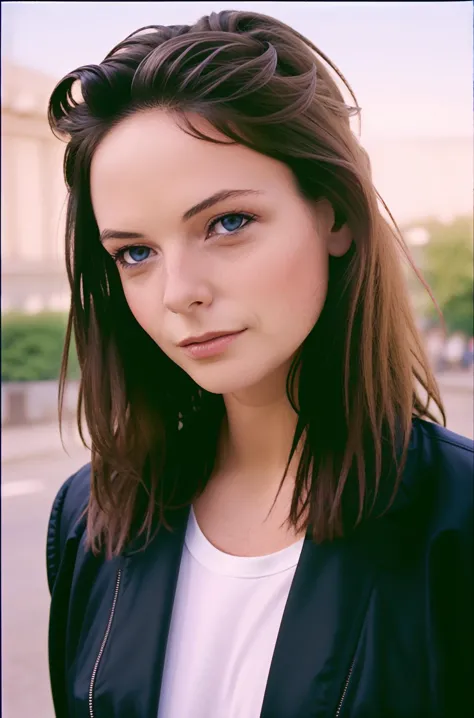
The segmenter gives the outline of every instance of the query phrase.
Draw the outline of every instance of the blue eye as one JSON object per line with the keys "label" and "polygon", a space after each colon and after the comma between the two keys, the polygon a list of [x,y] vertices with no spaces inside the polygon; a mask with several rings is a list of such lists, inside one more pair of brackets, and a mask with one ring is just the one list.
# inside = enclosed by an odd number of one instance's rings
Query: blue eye
{"label": "blue eye", "polygon": [[112,256],[115,262],[116,262],[125,268],[130,268],[144,262],[146,260],[150,257],[152,250],[147,247],[138,245],[136,246],[124,247],[114,254]]}
{"label": "blue eye", "polygon": [[148,247],[134,246],[136,247],[131,247],[124,252],[124,260],[127,253],[132,261],[129,263],[138,263],[148,258],[150,251]]}
{"label": "blue eye", "polygon": [[230,213],[215,219],[209,226],[209,233],[220,235],[232,234],[242,229],[254,220],[255,218],[250,215],[243,213]]}
{"label": "blue eye", "polygon": [[221,220],[222,227],[227,231],[231,232],[236,230],[240,228],[244,220],[243,215],[228,215]]}

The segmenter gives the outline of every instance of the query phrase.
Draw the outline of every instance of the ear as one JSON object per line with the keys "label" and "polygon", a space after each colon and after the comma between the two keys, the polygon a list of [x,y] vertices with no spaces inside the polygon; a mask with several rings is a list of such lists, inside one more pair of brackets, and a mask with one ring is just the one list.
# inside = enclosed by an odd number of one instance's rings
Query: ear
{"label": "ear", "polygon": [[331,256],[338,257],[345,255],[351,246],[353,239],[352,233],[347,223],[342,224],[338,223],[337,225],[335,222],[328,235],[327,240],[328,251]]}
{"label": "ear", "polygon": [[332,256],[337,257],[343,256],[349,249],[353,240],[352,232],[342,216],[336,214],[331,204],[327,199],[317,201],[317,207],[320,223],[320,229],[325,239],[328,253]]}

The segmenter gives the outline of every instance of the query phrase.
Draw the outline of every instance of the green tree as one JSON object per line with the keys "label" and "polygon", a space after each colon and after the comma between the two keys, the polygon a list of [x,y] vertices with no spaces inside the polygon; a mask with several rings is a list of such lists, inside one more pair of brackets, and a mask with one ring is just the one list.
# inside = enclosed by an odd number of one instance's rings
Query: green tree
{"label": "green tree", "polygon": [[[425,246],[416,248],[417,263],[434,296],[443,314],[448,332],[461,331],[468,335],[472,335],[474,318],[473,305],[473,264],[474,260],[473,245],[473,217],[459,217],[449,224],[444,224],[438,221],[431,220],[416,224],[427,229],[430,237],[429,241]],[[420,301],[418,293],[417,307],[423,307],[426,318],[435,320],[437,316],[435,307],[428,300]],[[409,285],[413,287],[412,280]]]}

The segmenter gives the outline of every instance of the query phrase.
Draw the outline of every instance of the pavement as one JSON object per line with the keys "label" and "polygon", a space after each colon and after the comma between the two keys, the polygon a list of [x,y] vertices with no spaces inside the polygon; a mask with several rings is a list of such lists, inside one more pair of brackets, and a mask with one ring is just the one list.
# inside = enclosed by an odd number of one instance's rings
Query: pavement
{"label": "pavement", "polygon": [[52,454],[69,454],[82,445],[77,428],[72,420],[64,423],[62,441],[59,430],[58,422],[29,424],[20,426],[2,428],[1,439],[1,457],[2,465],[30,458],[39,458],[48,456]]}
{"label": "pavement", "polygon": [[88,461],[87,452],[77,447],[69,455],[57,452],[50,456],[8,462],[2,466],[2,527],[1,557],[2,569],[2,622],[1,641],[2,663],[2,699],[1,714],[6,718],[54,718],[48,670],[48,622],[50,602],[46,573],[46,535],[49,516],[55,495],[64,481]]}
{"label": "pavement", "polygon": [[464,392],[469,392],[473,393],[474,389],[474,368],[456,371],[447,371],[438,373],[436,377],[441,391],[446,390],[458,390]]}

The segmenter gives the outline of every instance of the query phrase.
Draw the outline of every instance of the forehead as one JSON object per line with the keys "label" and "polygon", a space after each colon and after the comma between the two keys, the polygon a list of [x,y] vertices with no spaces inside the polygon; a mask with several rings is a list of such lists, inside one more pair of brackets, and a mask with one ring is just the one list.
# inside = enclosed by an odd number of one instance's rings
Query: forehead
{"label": "forehead", "polygon": [[177,118],[165,110],[155,109],[137,113],[122,121],[108,133],[95,152],[91,166],[91,195],[96,215],[110,214],[112,206],[116,216],[120,207],[124,209],[133,204],[138,210],[144,205],[156,204],[159,196],[161,203],[173,207],[179,204],[180,211],[221,189],[249,189],[279,191],[293,182],[292,174],[284,164],[238,144],[232,144],[201,118],[191,117],[193,125],[210,136],[226,140],[226,144],[215,143],[198,139],[190,135],[182,129]]}

